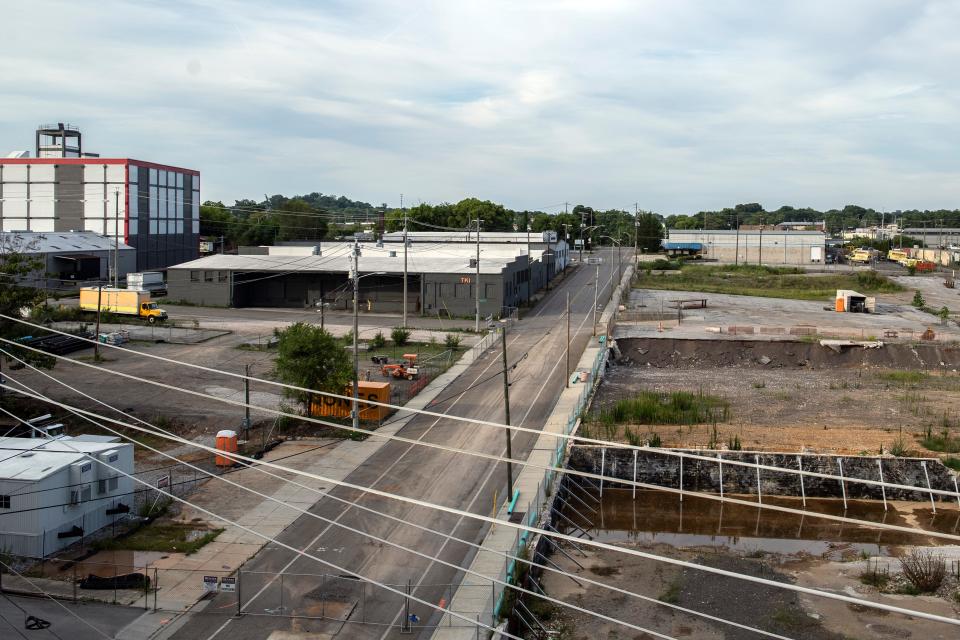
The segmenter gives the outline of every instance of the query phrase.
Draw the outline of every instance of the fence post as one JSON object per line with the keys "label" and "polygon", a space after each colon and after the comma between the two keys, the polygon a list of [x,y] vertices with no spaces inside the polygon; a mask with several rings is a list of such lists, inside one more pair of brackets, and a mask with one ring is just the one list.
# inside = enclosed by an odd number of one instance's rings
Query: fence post
{"label": "fence post", "polygon": [[955,492],[957,496],[958,508],[960,508],[960,488],[958,488],[958,483],[957,478],[958,477],[954,476],[953,480],[955,487]]}
{"label": "fence post", "polygon": [[888,509],[887,502],[885,492],[885,487],[883,483],[884,481],[882,469],[882,462],[878,457],[877,461],[879,473],[879,478],[881,483],[880,487],[881,489],[883,502],[885,511],[889,510]]}
{"label": "fence post", "polygon": [[159,590],[158,575],[158,570],[155,566],[154,571],[154,605],[153,609],[155,613],[158,607],[157,606],[157,595]]}
{"label": "fence post", "polygon": [[601,449],[602,458],[601,456],[600,481],[600,496],[602,499],[603,493],[603,486],[605,470],[605,453],[606,447]]}
{"label": "fence post", "polygon": [[683,501],[683,462],[684,458],[682,454],[679,458],[679,486],[680,492],[679,497],[681,504]]}
{"label": "fence post", "polygon": [[934,496],[930,482],[929,476],[927,468],[926,461],[921,461],[921,464],[924,471],[926,482],[929,492],[930,500],[932,508],[933,513],[936,514],[936,508],[935,503]]}
{"label": "fence post", "polygon": [[799,476],[800,480],[800,485],[802,500],[802,504],[805,509],[806,503],[804,480],[802,466],[802,456],[798,454],[797,458],[798,462],[798,469],[800,472]]}
{"label": "fence post", "polygon": [[321,584],[321,618],[325,618],[325,587],[327,575],[323,573]]}
{"label": "fence post", "polygon": [[755,453],[756,471],[757,484],[758,496],[758,504],[762,504],[761,484],[760,475],[760,466],[759,455]]}
{"label": "fence post", "polygon": [[718,461],[719,481],[719,489],[721,500],[724,495],[723,481],[722,464],[722,459],[721,454],[718,453],[717,457]]}
{"label": "fence post", "polygon": [[237,617],[240,617],[242,614],[242,602],[241,598],[242,580],[242,568],[238,568],[237,577]]}
{"label": "fence post", "polygon": [[634,448],[633,455],[633,476],[632,497],[634,501],[636,498],[637,464],[638,454],[638,450]]}
{"label": "fence post", "polygon": [[845,512],[847,509],[847,499],[846,495],[842,463],[842,458],[837,457],[837,462],[839,471],[840,479],[840,484],[842,492],[843,502]]}
{"label": "fence post", "polygon": [[280,587],[279,585],[280,593],[280,604],[279,609],[280,615],[283,615],[283,611],[284,609],[283,605],[284,593],[284,575],[282,572],[280,575]]}
{"label": "fence post", "polygon": [[149,607],[148,601],[149,591],[149,566],[145,564],[144,577],[144,610],[147,610]]}
{"label": "fence post", "polygon": [[76,564],[74,564],[73,569],[73,602],[76,603],[77,601],[77,573]]}

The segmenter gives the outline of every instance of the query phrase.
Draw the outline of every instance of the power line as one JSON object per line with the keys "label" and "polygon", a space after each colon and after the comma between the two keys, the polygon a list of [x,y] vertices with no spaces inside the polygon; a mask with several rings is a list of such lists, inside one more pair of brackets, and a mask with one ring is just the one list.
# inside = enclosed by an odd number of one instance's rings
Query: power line
{"label": "power line", "polygon": [[[507,588],[511,588],[519,592],[543,598],[555,604],[567,607],[610,622],[665,639],[672,640],[670,637],[625,621],[583,608],[546,595],[538,593],[480,573],[402,545],[389,540],[343,524],[288,503],[217,475],[187,462],[179,461],[184,465],[207,475],[211,478],[220,480],[235,487],[294,510],[301,514],[327,523],[378,542],[444,565],[457,570],[461,570]],[[84,416],[90,422],[123,438],[132,439],[118,431],[111,429],[91,418]],[[144,443],[136,443],[142,447],[173,460],[179,460],[173,456]],[[279,476],[267,473],[267,475],[287,481]],[[439,534],[439,532],[430,529],[431,533]],[[29,386],[23,385],[28,390],[33,391]]]}
{"label": "power line", "polygon": [[[267,461],[257,461],[247,456],[220,450],[175,436],[151,432],[155,435],[239,461],[257,464],[377,496],[484,522],[608,551],[618,552],[636,557],[694,569],[707,573],[738,579],[806,594],[953,625],[960,626],[960,620],[926,612],[909,609],[839,594],[736,572],[588,539],[584,539],[554,531],[471,512],[331,478],[310,472],[281,466]],[[238,524],[163,490],[154,489],[173,499],[192,506],[198,510],[304,556],[342,571],[346,570]],[[1,387],[29,397],[139,431],[147,430],[116,419],[65,404],[40,395],[5,385]],[[360,578],[441,611],[437,606],[393,589],[388,586],[360,576]],[[103,465],[148,486],[146,482],[104,462],[97,461]],[[444,610],[452,616],[474,622],[455,612]],[[20,420],[1,406],[0,411]],[[749,506],[767,506],[751,502]],[[59,441],[68,447],[70,441]]]}
{"label": "power line", "polygon": [[[39,349],[0,337],[0,341],[25,349],[118,376],[185,393],[240,406],[247,406],[278,415],[327,426],[333,426],[371,435],[377,435],[402,442],[409,440],[396,435],[384,436],[375,430],[356,428],[328,422],[307,416],[300,416],[268,408],[210,395],[104,368],[60,355],[47,353]],[[895,484],[866,479],[826,474],[811,471],[778,467],[724,458],[725,464],[782,473],[905,490],[938,495],[954,498],[957,494],[952,491]],[[109,347],[140,356],[223,375],[343,400],[352,400],[352,396],[320,391],[181,361],[177,361],[154,354],[126,349],[121,346],[104,344]],[[612,442],[570,434],[554,433],[551,437],[581,443],[654,453],[675,457],[717,462],[718,458],[666,449]],[[435,417],[462,421],[490,428],[507,429],[539,436],[542,432],[538,429],[500,424],[495,422],[460,416],[453,416],[423,409],[408,409],[403,406],[371,400],[365,400],[366,404]],[[0,318],[11,320],[64,335],[74,335],[0,313]],[[488,454],[461,450],[454,451],[482,457]],[[422,446],[439,447],[430,443],[418,443]],[[73,336],[92,343],[93,339]]]}
{"label": "power line", "polygon": [[[163,489],[154,488],[144,481],[108,463],[98,460],[98,463],[138,482],[145,485],[175,501],[185,504],[200,512],[253,535],[305,558],[310,559],[336,570],[351,575],[380,588],[433,609],[461,619],[469,623],[483,628],[514,640],[523,640],[523,638],[510,634],[451,610],[446,609],[435,604],[343,567],[306,552],[209,510]],[[53,404],[60,404],[52,400],[16,389],[20,393],[45,400]],[[7,409],[0,407],[0,411],[15,419],[28,424]],[[73,448],[74,452],[86,455],[88,454]],[[69,441],[60,440],[65,445],[70,447]],[[659,636],[671,640],[669,636]],[[102,419],[112,420],[100,415]]]}

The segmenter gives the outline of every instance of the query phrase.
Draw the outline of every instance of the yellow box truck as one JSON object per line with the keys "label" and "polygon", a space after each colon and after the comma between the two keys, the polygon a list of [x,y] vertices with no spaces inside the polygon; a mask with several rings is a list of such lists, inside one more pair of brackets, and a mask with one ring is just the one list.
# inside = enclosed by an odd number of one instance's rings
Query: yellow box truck
{"label": "yellow box truck", "polygon": [[151,294],[146,291],[112,288],[105,287],[101,289],[94,287],[85,287],[80,289],[80,309],[87,311],[97,311],[99,298],[101,311],[124,315],[137,316],[146,319],[150,324],[167,319],[167,313],[151,300]]}

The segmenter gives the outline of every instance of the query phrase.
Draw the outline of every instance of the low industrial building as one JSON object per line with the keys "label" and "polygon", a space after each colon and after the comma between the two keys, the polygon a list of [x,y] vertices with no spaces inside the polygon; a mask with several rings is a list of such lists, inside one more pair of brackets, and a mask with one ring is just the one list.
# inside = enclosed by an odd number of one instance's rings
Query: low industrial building
{"label": "low industrial building", "polygon": [[123,474],[132,474],[134,469],[133,444],[119,442],[119,438],[100,436],[64,436],[55,439],[37,438],[4,438],[5,455],[0,464],[0,549],[13,555],[34,558],[44,558],[108,525],[125,517],[133,507],[132,480]]}
{"label": "low industrial building", "polygon": [[116,237],[136,250],[136,271],[160,269],[198,256],[200,189],[199,171],[127,158],[103,158],[83,150],[81,132],[76,126],[58,123],[54,125],[41,125],[36,132],[36,157],[30,157],[29,151],[15,151],[0,160],[0,231],[65,232],[85,230],[110,237]]}
{"label": "low industrial building", "polygon": [[[348,279],[353,243],[340,243],[241,248],[239,253],[213,255],[169,268],[167,274],[168,298],[196,304],[237,307],[316,307],[323,304],[331,308],[347,309],[352,307],[352,287]],[[403,243],[361,243],[359,299],[361,311],[400,312],[403,306],[403,273],[406,260],[408,313],[450,317],[471,316],[475,313],[477,277],[476,244],[411,242],[405,253]],[[501,316],[527,301],[532,293],[545,286],[558,271],[555,251],[501,243],[481,243],[479,264],[480,310],[483,316]]]}
{"label": "low industrial building", "polygon": [[726,263],[778,265],[824,264],[826,252],[826,235],[823,231],[777,229],[770,227],[741,228],[736,230],[685,230],[671,229],[664,246],[700,245],[699,255],[705,259]]}
{"label": "low industrial building", "polygon": [[107,281],[115,263],[119,265],[118,271],[121,282],[127,273],[136,271],[136,249],[111,237],[88,231],[75,232],[0,232],[0,249],[5,253],[15,252],[36,260],[37,268],[25,275],[17,276],[16,281],[20,284],[56,291],[69,292],[89,283]]}

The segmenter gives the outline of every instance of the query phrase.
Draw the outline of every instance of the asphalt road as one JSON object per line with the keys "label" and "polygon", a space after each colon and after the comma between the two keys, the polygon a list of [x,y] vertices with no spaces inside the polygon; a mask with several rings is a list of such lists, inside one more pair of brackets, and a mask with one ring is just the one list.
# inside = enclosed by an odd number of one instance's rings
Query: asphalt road
{"label": "asphalt road", "polygon": [[[340,567],[336,569],[269,544],[242,568],[241,595],[245,616],[233,619],[237,594],[220,594],[202,612],[195,615],[172,637],[184,640],[241,640],[266,638],[274,631],[329,634],[349,638],[400,638],[399,625],[405,614],[401,595],[345,578],[323,578],[323,574],[360,576],[402,588],[410,581],[414,595],[432,603],[448,602],[463,572],[304,515],[282,533],[279,540]],[[579,354],[591,336],[596,268],[584,264],[508,332],[508,359],[519,363],[511,375],[511,415],[513,424],[541,429],[565,383],[566,293],[570,292],[573,354]],[[391,441],[346,479],[350,482],[486,515],[493,511],[495,491],[500,502],[506,491],[506,465],[466,455],[449,453]],[[475,549],[324,497],[310,511],[337,522],[461,566],[468,566]],[[499,348],[490,350],[440,394],[441,403],[430,408],[454,415],[502,421],[505,417]],[[400,431],[401,436],[505,456],[505,432],[451,419],[416,416]],[[333,495],[474,542],[481,542],[487,527],[481,522],[337,487]],[[412,603],[409,611],[420,618],[413,635],[427,639],[440,616],[428,606]],[[613,287],[617,254],[607,251],[600,269],[601,307]],[[513,441],[513,457],[525,459],[533,444],[534,434],[516,434]],[[344,622],[314,619],[318,616],[341,616]],[[580,356],[571,357],[573,367]]]}
{"label": "asphalt road", "polygon": [[[57,638],[73,640],[101,640],[105,637],[118,637],[118,633],[131,622],[143,614],[143,610],[131,607],[92,603],[76,604],[33,597],[25,597],[6,594],[0,598],[0,638],[13,640],[17,638]],[[28,630],[23,627],[26,615],[34,616],[50,622],[50,628],[43,630]]]}

